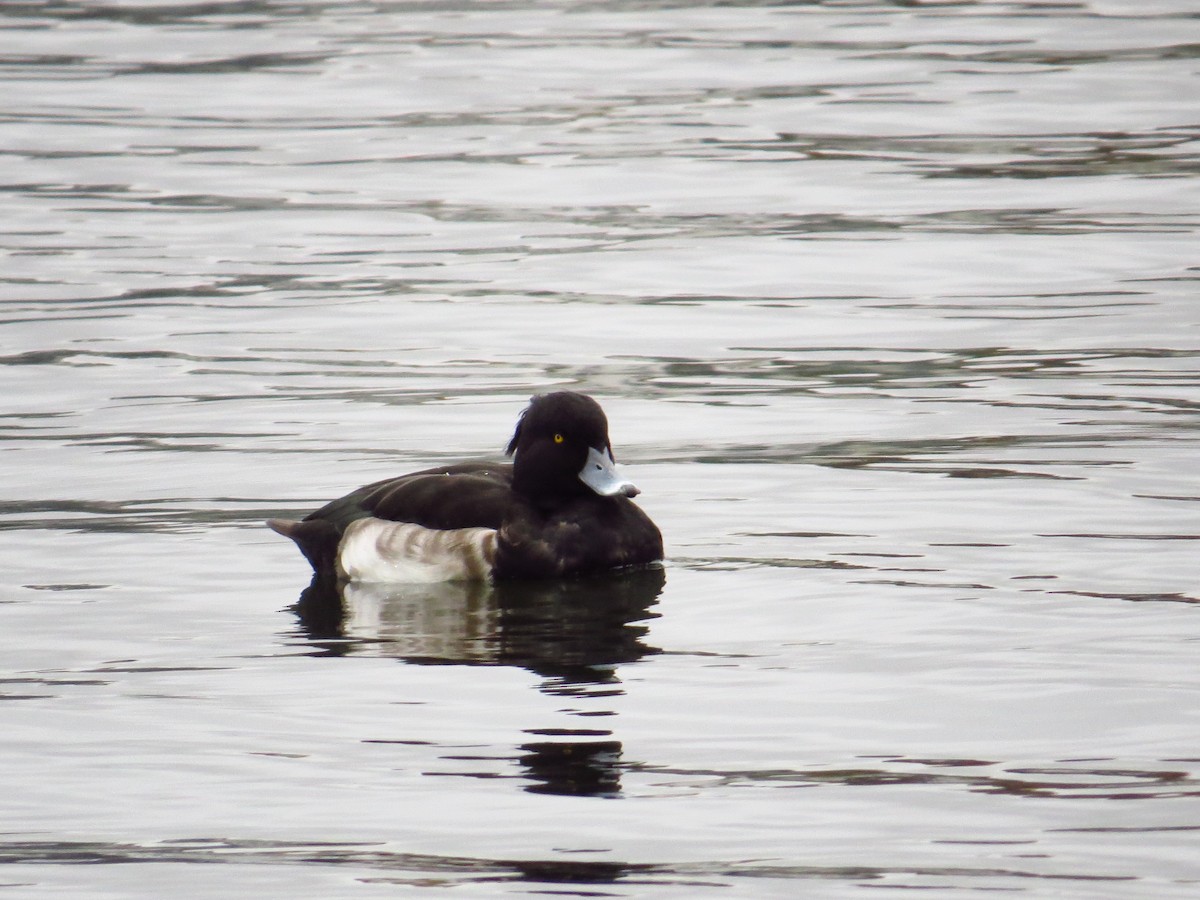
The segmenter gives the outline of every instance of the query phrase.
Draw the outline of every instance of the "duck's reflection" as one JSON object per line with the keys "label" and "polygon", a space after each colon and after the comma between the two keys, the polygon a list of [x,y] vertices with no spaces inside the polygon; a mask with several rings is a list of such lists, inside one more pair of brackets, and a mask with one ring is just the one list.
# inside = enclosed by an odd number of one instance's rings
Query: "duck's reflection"
{"label": "duck's reflection", "polygon": [[576,742],[549,741],[522,744],[520,761],[531,784],[527,788],[530,792],[575,796],[617,796],[621,789],[621,766],[623,746],[619,740],[611,739]]}
{"label": "duck's reflection", "polygon": [[[414,664],[517,665],[541,676],[540,691],[556,695],[614,696],[621,693],[617,667],[658,651],[644,642],[651,610],[665,583],[664,569],[655,567],[594,578],[553,582],[451,583],[431,585],[338,585],[328,579],[314,579],[294,607],[307,640],[324,654],[391,656]],[[529,732],[552,739],[522,744],[517,750],[532,792],[612,796],[620,791],[621,744],[608,729],[533,730]],[[612,710],[589,710],[589,715],[612,715]]]}

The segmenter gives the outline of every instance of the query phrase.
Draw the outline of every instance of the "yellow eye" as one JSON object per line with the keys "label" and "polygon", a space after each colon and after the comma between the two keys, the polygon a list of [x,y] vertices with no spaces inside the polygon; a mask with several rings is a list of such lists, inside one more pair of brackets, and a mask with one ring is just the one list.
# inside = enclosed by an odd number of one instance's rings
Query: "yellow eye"
{"label": "yellow eye", "polygon": [[562,433],[555,433],[553,437],[554,443],[559,444],[563,443],[565,439]]}

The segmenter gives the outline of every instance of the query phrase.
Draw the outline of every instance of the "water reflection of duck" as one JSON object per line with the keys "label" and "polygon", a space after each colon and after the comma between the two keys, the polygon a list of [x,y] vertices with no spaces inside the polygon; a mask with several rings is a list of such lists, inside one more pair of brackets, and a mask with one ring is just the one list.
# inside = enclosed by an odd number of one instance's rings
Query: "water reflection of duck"
{"label": "water reflection of duck", "polygon": [[472,462],[430,469],[364,486],[310,514],[303,521],[269,520],[270,527],[295,541],[319,575],[329,572],[349,582],[415,583],[516,578],[559,578],[657,562],[664,555],[660,530],[630,498],[639,492],[616,471],[604,410],[590,397],[570,391],[535,396],[522,414],[506,452],[514,457],[513,463]]}
{"label": "water reflection of duck", "polygon": [[[503,665],[521,667],[542,677],[539,689],[546,694],[607,697],[621,694],[616,668],[660,651],[644,642],[653,608],[665,582],[665,571],[659,566],[586,578],[554,581],[453,582],[429,585],[364,585],[343,583],[318,573],[293,606],[306,637],[325,654],[389,656],[415,664]],[[530,792],[578,796],[613,796],[620,793],[623,746],[607,728],[527,729],[540,738],[515,747]]]}
{"label": "water reflection of duck", "polygon": [[666,580],[662,567],[651,567],[586,578],[550,581],[451,582],[427,585],[389,585],[342,583],[317,574],[293,607],[307,638],[331,654],[392,656],[408,662],[518,666],[561,683],[600,683],[609,679],[613,668],[657,651],[642,642],[648,628],[642,623],[656,616],[651,610]]}

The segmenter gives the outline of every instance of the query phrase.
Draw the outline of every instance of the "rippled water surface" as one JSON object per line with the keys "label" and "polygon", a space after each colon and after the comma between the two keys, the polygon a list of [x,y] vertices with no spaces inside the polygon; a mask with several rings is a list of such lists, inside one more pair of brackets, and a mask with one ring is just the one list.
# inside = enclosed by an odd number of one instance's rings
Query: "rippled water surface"
{"label": "rippled water surface", "polygon": [[[1053,898],[1191,898],[1200,893],[1200,490],[1199,17],[1190,2],[472,2],[24,2],[0,6],[0,460],[7,484],[0,506],[0,897],[290,897],[501,896],[734,897],[973,896],[982,891]],[[306,588],[307,564],[261,520],[301,513],[364,482],[452,459],[499,453],[530,394],[562,385],[594,393],[608,410],[616,449],[668,541],[664,570],[579,583],[348,591],[344,617]]]}

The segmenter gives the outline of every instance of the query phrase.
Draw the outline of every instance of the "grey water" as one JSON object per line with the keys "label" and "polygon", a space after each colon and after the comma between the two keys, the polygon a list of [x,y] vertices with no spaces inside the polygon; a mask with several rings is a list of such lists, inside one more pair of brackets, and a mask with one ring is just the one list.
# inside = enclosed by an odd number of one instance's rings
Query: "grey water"
{"label": "grey water", "polygon": [[[1200,188],[1200,17],[1186,0],[1042,2],[660,2],[656,0],[21,2],[0,5],[0,897],[880,897],[1192,898],[1200,892]],[[566,584],[351,589],[341,616],[306,593],[306,562],[261,520],[302,513],[362,483],[449,460],[499,454],[530,394],[563,387],[592,392],[607,408],[615,450],[667,540],[663,570]]]}

